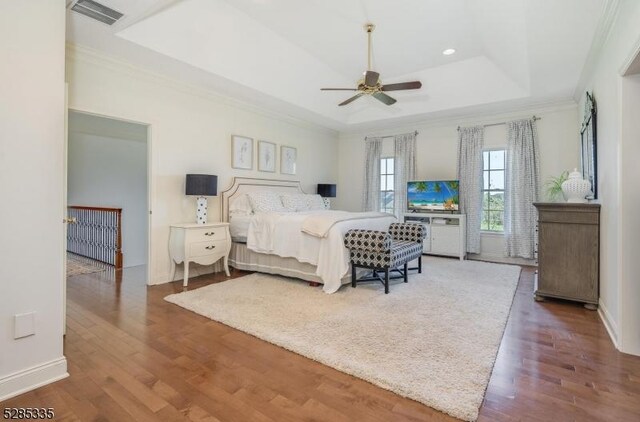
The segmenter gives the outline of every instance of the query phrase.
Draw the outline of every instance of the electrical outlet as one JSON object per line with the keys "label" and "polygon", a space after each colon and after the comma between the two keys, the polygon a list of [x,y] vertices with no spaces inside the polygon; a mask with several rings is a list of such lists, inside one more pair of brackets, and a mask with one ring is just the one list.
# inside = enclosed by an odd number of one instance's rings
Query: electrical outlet
{"label": "electrical outlet", "polygon": [[28,312],[30,313],[16,314],[14,317],[14,339],[24,338],[35,334],[35,312]]}

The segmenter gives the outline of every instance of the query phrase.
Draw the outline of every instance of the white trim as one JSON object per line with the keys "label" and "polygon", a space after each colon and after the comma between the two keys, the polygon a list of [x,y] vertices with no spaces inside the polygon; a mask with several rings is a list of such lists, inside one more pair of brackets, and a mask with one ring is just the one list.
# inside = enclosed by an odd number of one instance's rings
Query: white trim
{"label": "white trim", "polygon": [[523,258],[511,257],[506,257],[503,255],[491,254],[485,253],[475,254],[468,253],[466,259],[471,260],[506,264],[511,265],[516,265],[534,267],[538,267],[534,260],[528,260]]}
{"label": "white trim", "polygon": [[[535,103],[515,104],[507,101],[503,104],[494,105],[474,106],[457,111],[452,115],[442,115],[442,112],[435,112],[431,114],[412,116],[398,119],[402,121],[390,122],[386,121],[353,124],[340,131],[340,135],[344,136],[361,134],[372,137],[384,137],[391,133],[405,133],[419,129],[454,125],[465,126],[489,125],[501,122],[507,119],[514,120],[530,118],[534,114],[540,117],[544,114],[577,108],[578,103],[572,98],[552,99]],[[482,111],[488,107],[491,111]]]}
{"label": "white trim", "polygon": [[640,36],[636,41],[629,55],[625,60],[620,68],[619,72],[621,76],[632,76],[629,72],[631,67],[635,61],[640,55]]}
{"label": "white trim", "polygon": [[118,72],[124,73],[130,76],[145,79],[165,87],[187,94],[192,95],[265,117],[275,119],[305,129],[336,137],[339,132],[331,128],[314,123],[282,112],[278,112],[227,96],[205,87],[181,81],[134,65],[130,63],[88,47],[70,43],[66,43],[66,60],[83,62]]}
{"label": "white trim", "polygon": [[576,102],[580,102],[580,100],[584,94],[589,80],[593,74],[598,64],[603,49],[609,37],[618,13],[620,0],[606,0],[602,7],[603,12],[599,21],[583,68],[578,82],[574,91],[573,97]]}
{"label": "white trim", "polygon": [[598,308],[598,314],[604,325],[616,349],[620,350],[618,338],[618,329],[617,325],[615,321],[601,299],[599,299]]}
{"label": "white trim", "polygon": [[0,379],[0,402],[51,383],[68,377],[66,357],[63,357],[11,374]]}

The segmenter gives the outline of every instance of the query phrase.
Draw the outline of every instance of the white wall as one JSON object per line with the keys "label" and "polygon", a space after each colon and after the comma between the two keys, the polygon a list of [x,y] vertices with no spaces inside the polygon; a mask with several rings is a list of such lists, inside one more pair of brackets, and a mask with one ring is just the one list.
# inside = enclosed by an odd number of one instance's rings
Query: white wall
{"label": "white wall", "polygon": [[[316,184],[333,182],[337,171],[337,133],[296,121],[283,116],[276,116],[198,89],[141,70],[83,49],[71,48],[67,57],[67,80],[69,84],[69,105],[71,109],[150,124],[152,218],[150,279],[152,283],[167,282],[169,277],[169,258],[167,248],[170,223],[195,221],[195,199],[184,195],[185,173],[218,174],[218,192],[229,186],[234,176],[300,180],[305,192],[315,192]],[[298,175],[292,176],[261,172],[231,169],[231,134],[243,135],[276,143],[296,147],[298,152]],[[218,197],[209,199],[209,221],[216,221],[220,214],[220,201]]]}
{"label": "white wall", "polygon": [[620,205],[621,217],[621,249],[622,259],[620,295],[621,321],[620,330],[621,348],[624,352],[640,355],[640,306],[638,302],[640,295],[640,262],[638,255],[640,248],[640,241],[638,237],[640,230],[640,219],[637,214],[640,209],[640,167],[637,162],[640,155],[640,91],[640,73],[623,78],[621,88],[622,95],[621,162]]}
{"label": "white wall", "polygon": [[[456,179],[457,143],[457,127],[478,124],[488,124],[521,118],[528,118],[535,114],[543,119],[537,122],[539,136],[542,184],[550,177],[559,175],[562,171],[578,167],[579,161],[577,110],[575,103],[569,103],[545,109],[534,109],[513,113],[431,123],[423,122],[408,126],[387,129],[384,133],[361,133],[340,135],[340,157],[349,157],[340,161],[338,184],[338,196],[334,203],[338,208],[355,211],[361,209],[361,196],[363,188],[364,136],[383,135],[409,132],[418,129],[417,144],[417,179]],[[495,234],[482,234],[480,259],[504,260],[504,236]],[[506,146],[506,125],[498,125],[485,128],[485,147]],[[393,139],[385,139],[383,150],[393,154]],[[522,262],[512,260],[508,262]]]}
{"label": "white wall", "polygon": [[[68,205],[122,208],[122,247],[124,267],[128,267],[146,264],[147,258],[148,217],[147,200],[147,159],[146,126],[72,112],[69,117],[68,160]],[[103,122],[94,126],[91,122]],[[118,131],[117,126],[126,126]],[[126,135],[133,131],[131,136]]]}
{"label": "white wall", "polygon": [[[640,244],[637,232],[628,231],[634,227],[630,223],[637,220],[637,213],[631,208],[625,209],[626,203],[634,204],[636,200],[632,192],[638,191],[637,166],[637,133],[631,132],[629,138],[622,137],[622,121],[637,122],[637,114],[627,115],[628,102],[622,98],[623,82],[620,71],[640,43],[640,3],[636,0],[621,0],[617,14],[610,33],[593,68],[588,70],[586,90],[593,92],[597,105],[598,200],[602,205],[601,213],[600,296],[600,313],[614,341],[622,351],[640,354],[637,334],[640,324],[637,318],[638,302],[627,295],[637,290],[638,274],[634,269]],[[627,344],[627,336],[635,330],[633,344]],[[585,93],[581,93],[581,111]],[[626,129],[634,129],[631,123]],[[627,305],[625,310],[622,297]],[[580,112],[579,122],[583,117]]]}
{"label": "white wall", "polygon": [[[0,1],[0,55],[2,62],[0,69],[1,93],[0,108],[0,194],[4,203],[0,208],[0,258],[0,297],[2,301],[0,308],[0,401],[66,376],[66,361],[63,355],[63,167],[65,87],[64,78],[65,0]],[[14,340],[14,314],[35,312],[35,335]]]}

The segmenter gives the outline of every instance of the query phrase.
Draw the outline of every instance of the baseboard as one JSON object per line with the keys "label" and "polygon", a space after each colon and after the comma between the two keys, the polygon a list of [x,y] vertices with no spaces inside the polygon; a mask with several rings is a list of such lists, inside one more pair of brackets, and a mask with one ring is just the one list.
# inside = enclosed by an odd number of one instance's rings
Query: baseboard
{"label": "baseboard", "polygon": [[69,376],[67,372],[67,362],[64,356],[58,359],[20,371],[16,373],[0,378],[0,402],[27,392],[51,383],[65,378]]}
{"label": "baseboard", "polygon": [[610,313],[606,307],[600,299],[598,305],[598,314],[604,325],[613,343],[617,350],[620,350],[618,339],[618,328]]}
{"label": "baseboard", "polygon": [[[196,277],[216,272],[224,271],[221,260],[211,265],[202,265],[191,262],[189,266],[190,273],[189,276],[190,279]],[[170,279],[170,274],[168,273],[154,275],[150,280],[149,285],[157,285],[169,283],[183,279],[183,265],[179,263],[173,280]]]}
{"label": "baseboard", "polygon": [[537,266],[535,260],[531,260],[520,258],[506,257],[502,255],[478,254],[467,254],[467,259],[472,260],[499,263],[515,265],[533,266]]}

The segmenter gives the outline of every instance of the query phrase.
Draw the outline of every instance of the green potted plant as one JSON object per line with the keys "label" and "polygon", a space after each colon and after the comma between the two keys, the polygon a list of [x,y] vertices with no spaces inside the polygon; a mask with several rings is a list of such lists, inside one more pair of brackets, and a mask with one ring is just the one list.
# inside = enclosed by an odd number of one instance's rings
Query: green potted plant
{"label": "green potted plant", "polygon": [[562,188],[562,183],[567,180],[569,175],[568,171],[563,171],[559,176],[555,177],[550,177],[546,184],[545,183],[547,199],[552,202],[561,202],[565,200]]}

